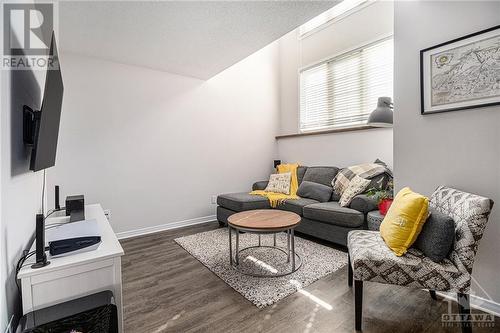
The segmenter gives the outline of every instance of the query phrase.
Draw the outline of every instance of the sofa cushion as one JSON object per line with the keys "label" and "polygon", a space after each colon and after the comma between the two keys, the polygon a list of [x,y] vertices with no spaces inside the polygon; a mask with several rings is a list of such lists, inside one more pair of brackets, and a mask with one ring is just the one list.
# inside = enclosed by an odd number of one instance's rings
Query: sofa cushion
{"label": "sofa cushion", "polygon": [[331,201],[340,201],[341,195],[339,194],[334,191],[332,193]]}
{"label": "sofa cushion", "polygon": [[237,212],[256,209],[266,209],[270,208],[269,200],[265,197],[257,195],[252,195],[246,192],[241,193],[232,193],[219,195],[217,198],[217,203],[218,205]]}
{"label": "sofa cushion", "polygon": [[308,181],[303,181],[299,187],[297,193],[297,195],[303,198],[307,198],[316,200],[320,202],[326,202],[330,200],[332,194],[333,188],[330,186],[325,185]]}
{"label": "sofa cushion", "polygon": [[317,166],[319,167],[308,167],[303,177],[303,181],[308,181],[317,183],[322,184],[327,186],[331,186],[333,180],[337,174],[340,168],[334,167],[323,167]]}
{"label": "sofa cushion", "polygon": [[228,221],[228,217],[236,213],[235,211],[219,206],[218,205],[216,209],[217,219],[219,223],[227,225]]}
{"label": "sofa cushion", "polygon": [[293,212],[301,216],[303,216],[303,209],[305,206],[313,204],[318,203],[318,201],[312,199],[304,198],[301,198],[297,199],[289,199],[285,201],[276,207],[279,209]]}
{"label": "sofa cushion", "polygon": [[298,184],[300,185],[302,182],[306,171],[308,167],[306,166],[299,166],[297,169],[297,174]]}
{"label": "sofa cushion", "polygon": [[312,204],[303,208],[303,216],[313,220],[317,220],[323,222],[346,227],[359,227],[363,225],[364,219],[364,214],[356,210],[346,207],[341,207],[339,203],[331,201],[331,202]]}

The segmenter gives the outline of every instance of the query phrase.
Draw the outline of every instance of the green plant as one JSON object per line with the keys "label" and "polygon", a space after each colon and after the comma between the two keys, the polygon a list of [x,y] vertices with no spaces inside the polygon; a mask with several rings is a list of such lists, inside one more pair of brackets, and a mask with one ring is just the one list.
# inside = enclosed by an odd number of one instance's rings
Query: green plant
{"label": "green plant", "polygon": [[387,184],[386,188],[384,189],[372,188],[367,191],[367,196],[371,197],[377,201],[377,203],[379,203],[386,199],[393,199],[394,195],[393,181],[391,179]]}

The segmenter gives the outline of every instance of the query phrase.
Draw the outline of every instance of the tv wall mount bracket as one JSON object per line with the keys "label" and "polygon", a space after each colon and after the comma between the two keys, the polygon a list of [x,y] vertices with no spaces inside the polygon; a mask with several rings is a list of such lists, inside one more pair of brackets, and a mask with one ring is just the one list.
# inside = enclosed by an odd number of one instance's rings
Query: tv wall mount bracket
{"label": "tv wall mount bracket", "polygon": [[25,145],[30,146],[34,146],[39,122],[40,123],[41,111],[31,109],[29,106],[25,105],[23,107],[23,140]]}

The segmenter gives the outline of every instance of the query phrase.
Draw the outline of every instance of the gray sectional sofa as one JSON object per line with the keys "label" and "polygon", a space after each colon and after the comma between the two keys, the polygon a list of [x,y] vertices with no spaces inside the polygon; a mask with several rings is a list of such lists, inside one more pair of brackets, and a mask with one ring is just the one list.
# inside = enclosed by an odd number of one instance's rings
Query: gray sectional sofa
{"label": "gray sectional sofa", "polygon": [[[341,207],[338,201],[339,197],[334,192],[328,202],[320,202],[313,199],[303,198],[292,200],[287,200],[276,208],[294,212],[302,216],[302,222],[296,229],[296,231],[341,245],[346,246],[347,242],[347,234],[350,230],[359,229],[366,229],[366,216],[368,212],[377,209],[377,203],[365,195],[359,195],[354,198],[349,207]],[[217,198],[217,218],[221,226],[227,225],[227,218],[234,213],[244,211],[256,209],[271,209],[267,198],[243,192],[239,193],[220,194]],[[340,169],[336,167],[310,167],[300,166],[297,171],[299,185],[305,181],[331,186],[332,181]],[[375,184],[386,184],[391,176],[384,173],[371,181]],[[267,185],[267,181],[260,181],[253,184],[253,190],[263,190]]]}

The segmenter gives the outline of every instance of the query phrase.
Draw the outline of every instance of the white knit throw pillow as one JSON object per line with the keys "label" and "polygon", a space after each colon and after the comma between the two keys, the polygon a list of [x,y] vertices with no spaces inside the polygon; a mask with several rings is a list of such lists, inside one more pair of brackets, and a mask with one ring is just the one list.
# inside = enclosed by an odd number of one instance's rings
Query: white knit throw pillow
{"label": "white knit throw pillow", "polygon": [[345,207],[349,205],[354,197],[359,194],[363,193],[368,185],[369,185],[371,181],[363,178],[357,175],[353,178],[352,178],[347,187],[344,191],[339,201],[340,206]]}
{"label": "white knit throw pillow", "polygon": [[265,191],[270,192],[288,194],[290,194],[291,172],[287,172],[289,173],[285,173],[271,174],[268,185],[267,186],[265,190]]}

